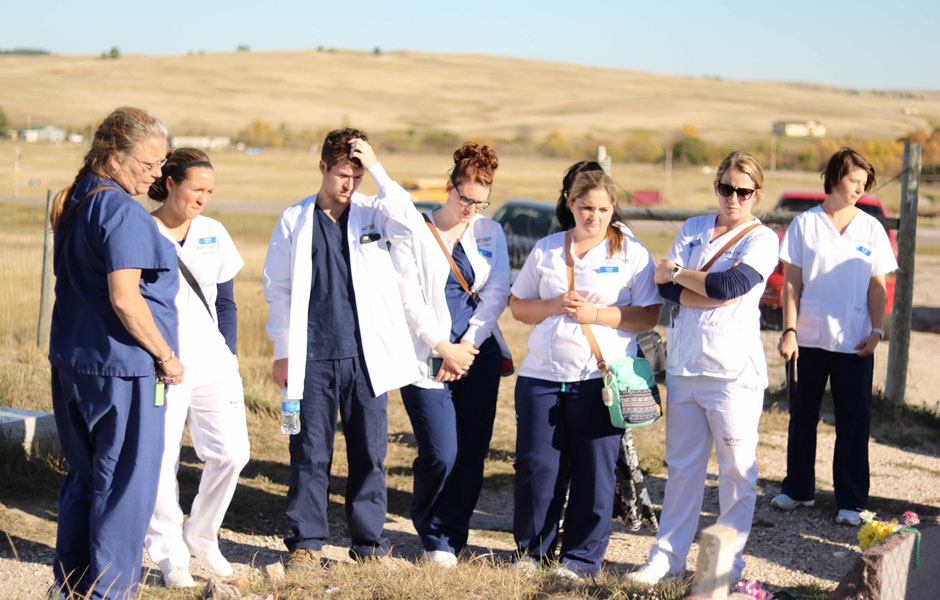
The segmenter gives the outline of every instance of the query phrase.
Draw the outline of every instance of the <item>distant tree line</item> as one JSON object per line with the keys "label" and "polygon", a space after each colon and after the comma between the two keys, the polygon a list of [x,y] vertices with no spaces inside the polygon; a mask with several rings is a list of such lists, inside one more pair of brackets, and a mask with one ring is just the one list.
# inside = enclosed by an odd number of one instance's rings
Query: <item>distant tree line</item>
{"label": "distant tree line", "polygon": [[15,48],[13,49],[0,49],[0,54],[5,55],[20,55],[24,56],[43,55],[48,55],[52,53],[48,50],[37,48]]}
{"label": "distant tree line", "polygon": [[[678,166],[700,166],[716,164],[732,150],[745,150],[755,155],[769,171],[772,153],[776,161],[776,168],[787,170],[821,171],[829,157],[842,146],[851,146],[863,153],[886,179],[901,171],[904,141],[920,142],[924,147],[922,158],[925,172],[940,174],[940,122],[932,123],[930,129],[917,129],[898,139],[841,137],[809,138],[777,138],[775,152],[771,151],[772,138],[768,136],[737,145],[710,142],[700,137],[694,125],[686,125],[675,132],[635,131],[617,135],[588,134],[570,138],[558,129],[538,138],[528,127],[520,127],[513,137],[495,139],[483,135],[471,140],[492,145],[503,155],[534,155],[552,158],[574,159],[593,155],[598,145],[604,145],[614,162],[655,164],[664,162],[667,149],[671,147],[673,163]],[[372,140],[377,149],[388,152],[452,152],[465,138],[454,132],[431,128],[410,128],[373,133]],[[277,127],[259,118],[239,131],[234,141],[250,146],[271,147],[308,148],[321,142],[329,128],[295,130],[282,121]]]}

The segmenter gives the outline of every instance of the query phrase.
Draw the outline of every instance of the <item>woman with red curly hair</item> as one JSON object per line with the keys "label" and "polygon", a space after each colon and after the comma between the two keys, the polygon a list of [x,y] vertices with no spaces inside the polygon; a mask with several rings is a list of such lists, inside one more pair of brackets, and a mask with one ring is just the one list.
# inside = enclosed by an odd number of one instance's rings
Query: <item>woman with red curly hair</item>
{"label": "woman with red curly hair", "polygon": [[499,224],[479,213],[490,205],[488,200],[498,160],[493,148],[468,142],[454,152],[454,167],[446,186],[448,198],[442,207],[424,214],[426,225],[392,246],[392,255],[400,274],[400,289],[419,364],[421,378],[400,391],[418,443],[418,456],[413,463],[414,487],[411,517],[430,561],[448,567],[456,565],[457,555],[466,545],[470,519],[482,485],[484,460],[488,451],[495,414],[502,359],[497,321],[508,301],[510,272],[505,236]]}

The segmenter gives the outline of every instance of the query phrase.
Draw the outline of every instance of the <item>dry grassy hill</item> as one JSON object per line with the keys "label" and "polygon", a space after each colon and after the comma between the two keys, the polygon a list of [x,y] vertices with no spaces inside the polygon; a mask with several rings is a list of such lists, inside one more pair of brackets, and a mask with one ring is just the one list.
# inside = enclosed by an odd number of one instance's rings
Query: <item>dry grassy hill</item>
{"label": "dry grassy hill", "polygon": [[538,137],[557,128],[569,135],[620,133],[627,130],[673,131],[688,123],[712,141],[738,141],[768,134],[773,121],[788,118],[822,120],[832,136],[894,137],[940,117],[940,92],[885,93],[799,83],[734,81],[666,75],[485,55],[431,54],[403,50],[376,55],[365,52],[300,50],[164,56],[128,55],[114,61],[85,56],[0,56],[0,104],[13,125],[22,126],[28,114],[33,124],[53,123],[73,127],[86,126],[122,103],[145,106],[164,119],[175,133],[200,132],[231,135],[255,118],[296,129],[330,127],[345,122],[376,131],[415,128],[447,129],[466,136],[483,135],[510,139],[525,130]]}

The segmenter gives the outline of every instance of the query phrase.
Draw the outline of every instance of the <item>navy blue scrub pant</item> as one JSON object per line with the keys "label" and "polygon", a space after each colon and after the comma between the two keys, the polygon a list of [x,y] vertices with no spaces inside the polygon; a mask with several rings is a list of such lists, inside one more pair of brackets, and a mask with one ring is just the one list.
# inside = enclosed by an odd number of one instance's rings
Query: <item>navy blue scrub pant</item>
{"label": "navy blue scrub pant", "polygon": [[301,432],[291,436],[289,445],[291,473],[287,501],[287,517],[292,533],[284,541],[290,551],[300,548],[319,550],[328,539],[329,526],[327,513],[330,473],[338,412],[342,419],[347,451],[348,473],[345,497],[345,512],[351,536],[350,556],[357,559],[369,556],[384,556],[388,551],[389,543],[382,535],[386,515],[387,497],[384,461],[387,450],[387,394],[373,396],[359,357],[330,360],[307,360],[301,409]]}
{"label": "navy blue scrub pant", "polygon": [[869,489],[868,447],[871,415],[873,363],[873,355],[862,357],[855,354],[834,352],[810,347],[799,347],[799,356],[797,361],[798,397],[789,406],[790,415],[787,452],[787,474],[780,491],[797,500],[813,500],[815,491],[816,432],[821,402],[828,378],[831,387],[835,416],[836,440],[832,465],[835,497],[839,509],[860,511],[866,508]]}
{"label": "navy blue scrub pant", "polygon": [[488,452],[496,410],[502,357],[497,342],[491,337],[483,343],[469,371],[462,379],[446,384],[443,389],[426,389],[411,385],[401,389],[402,399],[411,421],[418,448],[418,455],[413,464],[414,481],[411,517],[425,550],[459,553],[466,545],[470,520],[482,486],[485,459]]}
{"label": "navy blue scrub pant", "polygon": [[51,374],[53,408],[61,447],[70,469],[60,490],[57,539],[53,568],[56,588],[61,596],[68,596],[70,591],[87,598],[131,598],[135,593],[140,576],[143,542],[154,506],[164,443],[164,424],[165,406],[153,406],[154,377],[106,377],[78,374],[68,369],[52,367]]}
{"label": "navy blue scrub pant", "polygon": [[558,523],[564,501],[563,479],[560,474],[562,464],[569,462],[571,466],[571,480],[559,561],[570,569],[582,573],[598,573],[609,542],[615,490],[615,469],[623,430],[611,426],[608,410],[601,400],[602,379],[563,383],[521,376],[517,380],[515,391],[517,422],[515,497],[513,530],[518,552],[538,560],[552,560],[558,532]]}

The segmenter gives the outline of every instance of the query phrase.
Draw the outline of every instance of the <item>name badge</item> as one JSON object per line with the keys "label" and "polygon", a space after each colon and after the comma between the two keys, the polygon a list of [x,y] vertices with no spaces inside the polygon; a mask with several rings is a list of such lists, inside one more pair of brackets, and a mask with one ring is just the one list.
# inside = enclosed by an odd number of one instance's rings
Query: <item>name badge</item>
{"label": "name badge", "polygon": [[619,272],[619,266],[603,266],[598,268],[597,273],[615,273]]}
{"label": "name badge", "polygon": [[861,245],[859,246],[858,246],[857,250],[864,254],[866,256],[870,256],[871,254],[871,250]]}
{"label": "name badge", "polygon": [[216,236],[211,236],[213,237],[198,238],[197,251],[201,253],[210,253],[216,251],[218,245]]}
{"label": "name badge", "polygon": [[481,248],[478,248],[478,253],[483,256],[488,258],[492,257],[492,252],[485,250]]}

